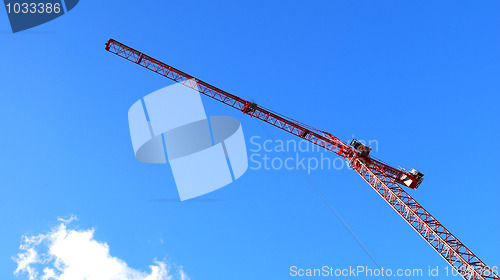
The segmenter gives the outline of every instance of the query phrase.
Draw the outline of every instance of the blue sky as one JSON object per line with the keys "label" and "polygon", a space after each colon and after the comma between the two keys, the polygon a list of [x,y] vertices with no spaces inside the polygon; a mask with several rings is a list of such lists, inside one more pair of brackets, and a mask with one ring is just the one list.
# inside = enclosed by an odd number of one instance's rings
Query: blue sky
{"label": "blue sky", "polygon": [[[180,202],[169,165],[145,164],[135,160],[128,131],[127,112],[131,105],[142,97],[173,82],[104,51],[104,43],[111,37],[238,96],[253,99],[259,104],[350,141],[351,137],[378,142],[378,150],[372,154],[393,165],[419,169],[426,177],[419,190],[408,192],[489,266],[500,266],[498,169],[499,107],[499,1],[316,1],[304,2],[244,1],[222,2],[184,1],[131,1],[121,4],[99,1],[81,1],[72,11],[58,19],[26,31],[12,35],[6,12],[0,12],[0,47],[2,55],[0,90],[3,100],[0,115],[2,138],[0,205],[0,279],[25,279],[26,275],[13,276],[22,235],[45,234],[60,224],[56,218],[79,217],[70,225],[81,231],[93,228],[95,240],[109,245],[111,255],[139,271],[148,272],[155,259],[183,268],[190,279],[291,279],[290,265],[306,268],[364,266],[377,268],[296,170],[248,170],[240,179],[226,187],[192,201]],[[445,263],[353,170],[313,170],[309,176],[384,268],[421,268],[426,275],[429,266],[445,271]],[[256,121],[214,100],[203,97],[207,114],[235,116],[241,120],[249,150],[252,136],[272,140]],[[292,140],[292,136],[267,125],[274,139]],[[319,151],[298,155],[318,159]],[[270,157],[285,157],[278,152],[269,152]]]}

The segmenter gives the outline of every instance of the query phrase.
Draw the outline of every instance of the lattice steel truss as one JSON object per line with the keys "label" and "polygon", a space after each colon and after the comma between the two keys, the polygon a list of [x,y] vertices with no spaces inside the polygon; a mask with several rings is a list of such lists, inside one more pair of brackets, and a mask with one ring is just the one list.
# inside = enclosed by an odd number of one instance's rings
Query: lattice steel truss
{"label": "lattice steel truss", "polygon": [[354,158],[352,161],[353,168],[403,219],[430,245],[465,279],[469,280],[476,279],[499,279],[499,277],[464,245],[417,202],[396,183],[391,177],[386,175],[386,172],[370,162],[360,158]]}
{"label": "lattice steel truss", "polygon": [[361,153],[346,143],[330,134],[274,112],[256,104],[222,90],[132,48],[114,40],[110,39],[106,44],[106,50],[174,81],[182,84],[216,100],[234,108],[250,116],[254,117],[335,153],[340,156],[349,160],[353,168],[416,232],[459,273],[464,279],[471,280],[500,279],[497,275],[454,236],[405,191],[401,186],[405,186],[402,180],[402,176],[416,181],[416,188],[421,183],[422,179],[414,176],[406,170],[397,169],[377,159]]}

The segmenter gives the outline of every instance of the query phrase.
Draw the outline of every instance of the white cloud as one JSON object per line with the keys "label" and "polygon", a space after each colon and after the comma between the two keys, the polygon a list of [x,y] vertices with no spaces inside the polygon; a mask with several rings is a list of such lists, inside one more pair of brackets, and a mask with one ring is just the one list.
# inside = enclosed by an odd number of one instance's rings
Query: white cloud
{"label": "white cloud", "polygon": [[73,221],[74,221],[78,220],[76,216],[75,215],[71,215],[68,219],[66,219],[59,217],[56,219],[66,225],[72,222]]}
{"label": "white cloud", "polygon": [[155,260],[153,264],[149,266],[150,272],[142,272],[131,268],[122,260],[110,255],[108,244],[100,242],[94,239],[94,229],[83,230],[69,229],[68,224],[77,218],[73,216],[68,219],[57,219],[62,223],[48,233],[31,236],[23,236],[20,247],[20,251],[17,256],[13,258],[17,264],[17,268],[14,272],[15,276],[24,275],[30,280],[171,280],[176,279],[189,280],[182,268],[173,269],[164,262]]}

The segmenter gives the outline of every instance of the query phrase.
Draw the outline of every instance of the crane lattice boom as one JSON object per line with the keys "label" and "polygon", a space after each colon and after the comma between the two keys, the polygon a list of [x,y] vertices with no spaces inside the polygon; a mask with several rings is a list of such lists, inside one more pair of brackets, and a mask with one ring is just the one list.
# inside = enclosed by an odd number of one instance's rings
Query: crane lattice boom
{"label": "crane lattice boom", "polygon": [[349,145],[329,133],[314,128],[284,116],[244,99],[224,91],[134,49],[114,40],[110,39],[106,44],[106,50],[128,60],[223,103],[236,109],[247,115],[261,120],[328,150],[348,160],[355,171],[432,247],[465,279],[469,280],[476,279],[495,279],[500,280],[498,276],[430,214],[404,190],[402,185],[416,190],[422,181],[423,174],[415,170],[396,169],[369,155],[371,149],[354,139]]}

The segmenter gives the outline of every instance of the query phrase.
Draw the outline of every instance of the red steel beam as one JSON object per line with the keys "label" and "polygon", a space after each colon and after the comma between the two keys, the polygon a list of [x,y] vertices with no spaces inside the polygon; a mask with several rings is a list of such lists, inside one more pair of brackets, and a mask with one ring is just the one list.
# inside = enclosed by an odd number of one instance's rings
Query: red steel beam
{"label": "red steel beam", "polygon": [[440,255],[444,258],[447,263],[461,275],[464,279],[471,280],[500,279],[491,268],[486,265],[440,223],[416,201],[397,184],[390,176],[386,176],[386,172],[371,162],[356,157],[353,161],[353,168],[403,219]]}
{"label": "red steel beam", "polygon": [[[344,142],[330,134],[298,122],[294,120],[278,114],[256,104],[252,107],[252,102],[231,94],[179,70],[171,66],[110,38],[106,45],[106,50],[161,75],[186,86],[216,100],[234,108],[252,117],[254,117],[319,146],[333,152],[342,157],[346,158],[359,153],[356,150]],[[377,159],[372,158],[380,167],[384,169],[399,183],[403,183],[399,180],[403,174],[408,175],[406,172],[392,167],[384,163]]]}
{"label": "red steel beam", "polygon": [[117,41],[110,39],[106,44],[106,50],[161,75],[234,108],[248,115],[259,119],[292,134],[335,153],[351,162],[353,168],[406,222],[420,234],[428,244],[432,247],[466,280],[473,280],[500,279],[496,274],[431,215],[402,188],[403,183],[400,179],[402,175],[410,176],[407,172],[395,168],[377,159],[367,156],[362,157],[360,153],[346,143],[330,134],[306,125],[284,116],[280,115],[249,101],[224,91]]}

